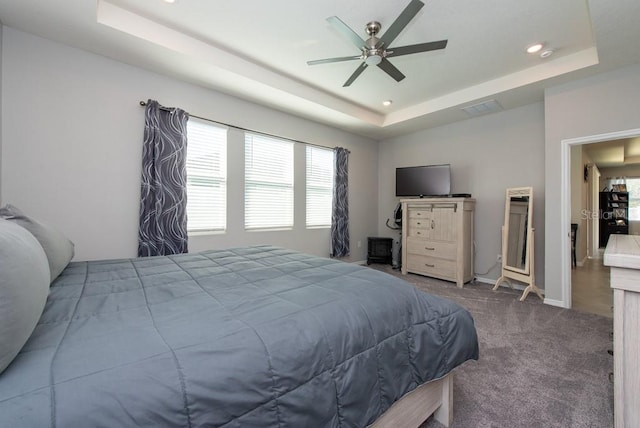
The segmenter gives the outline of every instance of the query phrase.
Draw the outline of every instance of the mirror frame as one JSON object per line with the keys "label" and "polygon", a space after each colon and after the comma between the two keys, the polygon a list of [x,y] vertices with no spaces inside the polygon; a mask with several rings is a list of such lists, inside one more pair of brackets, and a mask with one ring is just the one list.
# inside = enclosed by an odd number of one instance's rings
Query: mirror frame
{"label": "mirror frame", "polygon": [[[523,274],[524,275],[529,275],[530,271],[530,267],[531,253],[530,255],[531,244],[533,237],[533,224],[532,220],[533,206],[533,187],[520,187],[518,188],[510,188],[506,189],[505,209],[504,226],[503,224],[504,232],[502,246],[502,268],[509,271]],[[525,251],[525,265],[523,269],[507,265],[508,241],[509,234],[510,202],[511,197],[524,197],[529,196],[527,212],[527,227],[526,234],[527,242]]]}

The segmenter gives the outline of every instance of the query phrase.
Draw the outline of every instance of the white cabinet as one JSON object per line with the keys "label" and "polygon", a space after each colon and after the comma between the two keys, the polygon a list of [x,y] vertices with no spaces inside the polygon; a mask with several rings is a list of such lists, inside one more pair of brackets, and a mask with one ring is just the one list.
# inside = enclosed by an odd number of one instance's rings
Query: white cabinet
{"label": "white cabinet", "polygon": [[638,407],[640,400],[640,368],[638,364],[640,360],[640,280],[640,235],[621,235],[613,234],[609,237],[604,256],[604,264],[611,267],[610,276],[610,284],[614,294],[614,414],[615,428],[634,427],[640,427],[640,411]]}
{"label": "white cabinet", "polygon": [[402,243],[402,274],[410,272],[434,277],[455,282],[459,288],[466,282],[471,281],[474,276],[473,232],[475,200],[470,198],[427,198],[423,199],[405,199],[401,200],[403,212]]}

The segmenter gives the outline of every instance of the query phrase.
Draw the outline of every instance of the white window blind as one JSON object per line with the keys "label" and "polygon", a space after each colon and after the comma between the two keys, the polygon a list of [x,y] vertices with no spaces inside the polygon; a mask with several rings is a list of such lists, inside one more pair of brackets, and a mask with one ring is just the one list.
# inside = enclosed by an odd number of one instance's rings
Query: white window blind
{"label": "white window blind", "polygon": [[628,210],[628,221],[640,221],[640,178],[626,178],[626,188],[629,193],[628,197],[629,201]]}
{"label": "white window blind", "polygon": [[263,136],[255,134],[245,133],[245,230],[259,229],[288,228],[293,228],[294,181],[293,172],[293,153],[294,143],[287,141]]}
{"label": "white window blind", "polygon": [[201,120],[190,118],[187,123],[187,155],[186,159],[187,181],[187,228],[189,232],[216,231],[226,230],[227,156],[227,129]]}
{"label": "white window blind", "polygon": [[306,224],[307,228],[331,227],[331,222],[332,199],[333,193],[334,157],[333,150],[310,146],[306,146]]}

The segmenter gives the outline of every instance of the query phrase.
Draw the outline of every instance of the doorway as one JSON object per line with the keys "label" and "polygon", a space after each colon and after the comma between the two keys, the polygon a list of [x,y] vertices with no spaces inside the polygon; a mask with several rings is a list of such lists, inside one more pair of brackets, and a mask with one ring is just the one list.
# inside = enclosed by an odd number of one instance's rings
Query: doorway
{"label": "doorway", "polygon": [[575,246],[572,245],[573,259],[571,274],[571,307],[578,311],[595,314],[612,318],[612,292],[609,285],[609,268],[603,264],[602,253],[599,249],[600,239],[597,231],[599,224],[599,193],[601,187],[598,163],[605,159],[605,155],[622,148],[623,140],[571,146],[572,157],[571,192],[572,207],[571,214],[571,224],[576,226]]}
{"label": "doorway", "polygon": [[[564,140],[561,143],[561,175],[562,179],[561,192],[561,203],[562,217],[565,219],[560,226],[562,236],[568,237],[566,244],[567,250],[561,253],[562,287],[562,302],[564,307],[568,308],[572,308],[572,275],[570,231],[571,217],[572,208],[571,203],[572,190],[571,185],[571,147],[578,145],[583,145],[599,143],[616,140],[640,137],[640,129],[632,129],[630,130],[582,137]],[[595,254],[597,235],[592,235],[592,231],[588,234],[592,237],[588,244],[594,254]],[[592,188],[590,194],[592,195],[595,193]],[[589,229],[593,229],[593,224],[591,224]],[[596,258],[587,260],[598,260]],[[608,271],[605,272],[608,277]]]}

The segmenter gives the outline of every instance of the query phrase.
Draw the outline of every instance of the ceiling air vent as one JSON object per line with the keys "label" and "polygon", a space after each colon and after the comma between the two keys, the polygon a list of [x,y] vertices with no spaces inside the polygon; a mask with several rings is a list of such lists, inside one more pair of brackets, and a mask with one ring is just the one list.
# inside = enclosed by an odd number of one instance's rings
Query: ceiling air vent
{"label": "ceiling air vent", "polygon": [[502,108],[499,103],[495,100],[491,99],[483,102],[462,108],[468,115],[473,116],[477,116],[485,114],[491,113],[502,110]]}

